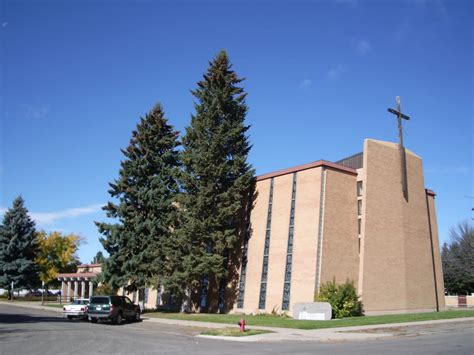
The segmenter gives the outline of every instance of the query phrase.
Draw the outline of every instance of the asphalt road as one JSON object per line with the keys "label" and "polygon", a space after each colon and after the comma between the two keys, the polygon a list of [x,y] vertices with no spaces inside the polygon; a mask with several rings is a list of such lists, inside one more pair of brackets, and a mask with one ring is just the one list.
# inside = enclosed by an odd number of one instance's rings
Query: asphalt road
{"label": "asphalt road", "polygon": [[454,323],[425,327],[416,326],[398,329],[399,337],[388,339],[338,343],[293,342],[253,343],[232,342],[220,340],[195,338],[202,329],[147,322],[129,323],[119,326],[104,324],[92,324],[85,321],[70,321],[63,319],[55,312],[29,309],[0,304],[0,354],[123,354],[159,354],[163,353],[176,354],[283,354],[345,353],[358,354],[474,354],[474,339],[473,322]]}

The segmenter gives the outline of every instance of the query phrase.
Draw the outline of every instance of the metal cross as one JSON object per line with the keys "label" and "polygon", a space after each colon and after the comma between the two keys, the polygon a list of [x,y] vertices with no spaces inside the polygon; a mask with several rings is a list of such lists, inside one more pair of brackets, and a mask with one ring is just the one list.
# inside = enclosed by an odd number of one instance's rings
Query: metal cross
{"label": "metal cross", "polygon": [[405,149],[403,143],[403,138],[402,119],[411,120],[409,116],[405,115],[401,112],[401,108],[400,97],[398,96],[396,97],[397,107],[397,111],[391,108],[387,108],[389,112],[397,116],[399,135],[399,148],[401,169],[402,189],[405,200],[408,202],[408,192],[407,171],[406,156]]}

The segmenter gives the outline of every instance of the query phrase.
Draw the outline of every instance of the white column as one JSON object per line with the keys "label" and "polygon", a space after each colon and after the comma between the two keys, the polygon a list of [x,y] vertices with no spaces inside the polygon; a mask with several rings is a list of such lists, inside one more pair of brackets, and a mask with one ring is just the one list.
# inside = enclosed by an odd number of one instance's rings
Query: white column
{"label": "white column", "polygon": [[93,281],[91,280],[89,280],[89,297],[90,299],[93,295]]}
{"label": "white column", "polygon": [[78,293],[78,282],[76,279],[74,282],[74,299],[77,299]]}
{"label": "white column", "polygon": [[89,298],[90,296],[91,295],[87,295],[86,292],[88,287],[86,286],[90,279],[86,277],[85,279],[84,277],[84,292],[82,296],[84,298]]}
{"label": "white column", "polygon": [[61,291],[60,298],[60,302],[61,304],[64,299],[65,289],[65,284],[64,279],[61,279]]}
{"label": "white column", "polygon": [[85,283],[84,278],[81,282],[81,298],[85,298]]}
{"label": "white column", "polygon": [[69,279],[67,282],[66,297],[66,302],[69,302],[71,290],[71,282]]}

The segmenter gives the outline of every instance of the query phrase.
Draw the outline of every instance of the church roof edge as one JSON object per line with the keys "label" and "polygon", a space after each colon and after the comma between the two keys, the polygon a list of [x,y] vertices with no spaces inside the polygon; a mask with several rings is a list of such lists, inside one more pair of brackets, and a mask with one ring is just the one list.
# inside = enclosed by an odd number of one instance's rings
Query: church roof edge
{"label": "church roof edge", "polygon": [[76,267],[98,267],[103,265],[100,263],[91,263],[89,264],[81,264]]}
{"label": "church roof edge", "polygon": [[319,167],[323,167],[346,173],[353,175],[357,175],[357,170],[347,167],[343,165],[323,160],[319,160],[313,162],[292,167],[260,175],[256,177],[256,181],[260,181],[279,176],[310,169]]}

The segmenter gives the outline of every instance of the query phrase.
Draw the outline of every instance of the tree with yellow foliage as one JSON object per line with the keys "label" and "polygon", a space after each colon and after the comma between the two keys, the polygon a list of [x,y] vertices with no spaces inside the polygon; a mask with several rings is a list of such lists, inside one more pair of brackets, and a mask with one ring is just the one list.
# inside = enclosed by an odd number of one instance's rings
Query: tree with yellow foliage
{"label": "tree with yellow foliage", "polygon": [[78,257],[76,253],[82,240],[80,236],[73,234],[64,235],[60,232],[54,231],[48,234],[44,231],[40,231],[36,235],[39,247],[39,252],[36,261],[40,268],[40,279],[44,282],[47,287],[55,283],[58,272],[59,273],[75,272],[79,261]]}

